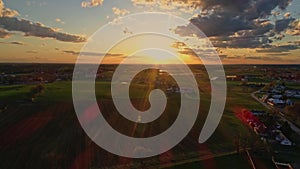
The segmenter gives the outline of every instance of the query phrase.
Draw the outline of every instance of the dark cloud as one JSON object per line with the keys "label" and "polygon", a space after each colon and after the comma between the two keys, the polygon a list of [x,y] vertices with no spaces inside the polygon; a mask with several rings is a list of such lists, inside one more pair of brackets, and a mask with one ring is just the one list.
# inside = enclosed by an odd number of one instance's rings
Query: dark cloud
{"label": "dark cloud", "polygon": [[83,55],[90,56],[114,56],[112,57],[116,56],[114,57],[125,56],[122,54],[117,54],[107,53],[103,53],[87,52],[81,52],[69,50],[63,50],[62,52],[69,54],[76,55],[80,55],[78,54],[85,56]]}
{"label": "dark cloud", "polygon": [[7,38],[12,34],[7,31],[1,28],[0,29],[0,38]]}
{"label": "dark cloud", "polygon": [[300,46],[300,41],[290,41],[287,43]]}
{"label": "dark cloud", "polygon": [[272,56],[286,56],[290,54],[291,53],[268,53],[265,55]]}
{"label": "dark cloud", "polygon": [[44,26],[43,24],[39,23],[35,23],[28,20],[16,18],[17,15],[19,15],[17,11],[7,8],[5,6],[2,0],[0,0],[0,38],[6,38],[10,36],[8,35],[11,35],[10,31],[14,31],[21,32],[25,34],[25,36],[32,36],[44,38],[52,38],[60,41],[69,42],[74,42],[76,43],[81,42],[85,42],[86,38],[82,36],[61,32],[54,28]]}
{"label": "dark cloud", "polygon": [[286,33],[292,35],[296,36],[300,35],[300,19],[296,19],[298,20],[294,20],[289,26],[289,28]]}
{"label": "dark cloud", "polygon": [[255,51],[262,53],[279,53],[288,52],[294,50],[300,49],[299,45],[288,44],[286,45],[272,46],[272,47],[258,50]]}
{"label": "dark cloud", "polygon": [[22,42],[18,41],[13,41],[15,42],[11,42],[11,44],[18,45],[26,45]]}
{"label": "dark cloud", "polygon": [[219,55],[220,59],[222,59],[222,60],[227,58],[229,56],[225,55]]}
{"label": "dark cloud", "polygon": [[75,43],[81,42],[85,42],[86,38],[82,36],[76,35],[60,32],[57,30],[53,28],[47,27],[40,23],[34,23],[30,21],[13,17],[0,17],[0,27],[8,31],[17,31],[22,32],[27,36],[34,36],[44,38],[53,38],[60,41],[69,42],[77,42]]}
{"label": "dark cloud", "polygon": [[283,60],[290,61],[285,59],[284,59],[280,57],[273,55],[275,56],[251,56],[243,57],[247,60],[254,60],[269,61],[285,61]]}
{"label": "dark cloud", "polygon": [[125,56],[123,54],[119,54],[105,53],[100,53],[86,52],[82,52],[79,54],[83,55],[92,56],[109,56],[116,57]]}
{"label": "dark cloud", "polygon": [[181,49],[179,49],[178,53],[190,56],[197,56],[197,55],[192,49],[188,48],[184,48],[180,50]]}
{"label": "dark cloud", "polygon": [[186,47],[187,48],[183,48],[179,49],[178,53],[186,55],[194,56],[198,57],[197,55],[201,56],[205,56],[212,55],[216,54],[216,50],[214,49],[203,49],[197,48],[199,49],[193,49]]}
{"label": "dark cloud", "polygon": [[211,40],[212,44],[216,47],[225,48],[251,48],[264,47],[266,43],[267,44],[273,42],[266,36],[241,36],[233,37],[235,36],[230,36],[228,37],[219,37],[211,38]]}
{"label": "dark cloud", "polygon": [[31,51],[26,51],[26,53],[34,54],[38,53],[38,52],[34,50],[29,50]]}
{"label": "dark cloud", "polygon": [[7,44],[20,45],[22,46],[25,45],[23,42],[18,41],[14,41],[12,42],[0,42],[2,44]]}
{"label": "dark cloud", "polygon": [[[203,0],[199,1],[185,0],[186,4],[195,2],[198,5],[193,5],[197,8],[209,11],[204,14],[202,13],[195,17],[190,19],[190,24],[177,27],[174,32],[182,36],[193,36],[197,35],[200,39],[204,36],[198,33],[198,29],[195,29],[195,26],[201,30],[206,36],[216,38],[213,44],[217,47],[249,48],[264,47],[273,42],[271,40],[278,40],[283,38],[277,38],[278,34],[286,30],[295,19],[287,17],[275,21],[275,24],[267,19],[271,16],[273,10],[285,10],[291,1],[292,0]],[[224,41],[217,41],[223,38],[228,38]],[[184,2],[184,0],[176,0]]]}
{"label": "dark cloud", "polygon": [[260,56],[246,56],[245,59],[252,60],[261,60],[263,58]]}
{"label": "dark cloud", "polygon": [[199,16],[190,20],[191,24],[190,24],[186,26],[180,26],[175,29],[175,33],[179,34],[183,36],[193,36],[194,34],[198,36],[198,37],[202,37],[202,35],[199,35],[197,30],[195,30],[194,26],[195,26],[205,33],[205,35],[209,37],[214,36],[230,35],[237,31],[242,30],[248,30],[252,28],[252,25],[251,25],[243,20],[240,19],[235,17],[233,13],[225,13],[221,14],[217,13],[215,13],[208,16]]}
{"label": "dark cloud", "polygon": [[63,52],[69,54],[75,55],[79,55],[81,53],[79,52],[69,50],[65,50],[61,52]]}
{"label": "dark cloud", "polygon": [[178,49],[178,53],[188,55],[195,55],[196,57],[197,53],[199,55],[208,55],[208,54],[212,55],[217,53],[218,49],[211,47],[207,47],[209,46],[201,48],[201,46],[195,46],[191,47],[191,48],[186,45],[185,43],[181,42],[176,42],[172,44],[172,47]]}
{"label": "dark cloud", "polygon": [[242,57],[243,56],[239,56],[235,55],[236,56],[231,56],[229,57],[228,55],[227,59],[241,59]]}
{"label": "dark cloud", "polygon": [[292,22],[296,19],[292,18],[283,18],[285,19],[276,20],[275,25],[275,31],[277,32],[281,32],[287,29],[291,22]]}

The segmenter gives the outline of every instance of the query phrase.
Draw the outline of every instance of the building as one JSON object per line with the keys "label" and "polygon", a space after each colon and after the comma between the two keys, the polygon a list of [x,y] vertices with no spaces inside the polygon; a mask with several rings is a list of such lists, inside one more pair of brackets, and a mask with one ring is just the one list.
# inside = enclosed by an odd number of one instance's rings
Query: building
{"label": "building", "polygon": [[273,132],[277,133],[277,137],[276,135],[275,140],[279,142],[281,145],[287,146],[291,146],[294,144],[279,130],[274,130]]}
{"label": "building", "polygon": [[275,107],[275,106],[278,107],[284,107],[286,103],[285,102],[284,100],[279,99],[269,98],[267,101],[268,104]]}

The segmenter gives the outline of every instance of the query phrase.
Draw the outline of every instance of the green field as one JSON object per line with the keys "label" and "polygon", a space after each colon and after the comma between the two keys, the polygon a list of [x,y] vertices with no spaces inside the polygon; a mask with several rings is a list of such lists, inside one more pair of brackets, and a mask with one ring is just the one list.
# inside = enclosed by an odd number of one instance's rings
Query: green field
{"label": "green field", "polygon": [[224,155],[226,156],[217,157],[213,158],[190,163],[186,164],[179,165],[174,167],[170,167],[173,169],[206,169],[210,168],[219,169],[252,169],[252,168],[249,164],[249,162],[246,155],[242,153],[243,154]]}
{"label": "green field", "polygon": [[[25,168],[61,168],[68,168],[74,165],[84,168],[109,166],[119,164],[125,164],[134,168],[140,164],[141,160],[131,160],[122,158],[112,155],[95,145],[85,134],[79,124],[73,108],[72,99],[71,81],[62,81],[54,83],[45,84],[45,90],[38,94],[34,102],[30,102],[28,94],[33,85],[0,86],[0,103],[6,103],[7,109],[0,113],[1,121],[0,126],[1,142],[1,147],[0,160],[5,162],[0,163],[0,168],[21,168],[26,164]],[[237,119],[234,111],[242,108],[255,109],[264,109],[261,105],[251,98],[250,93],[256,89],[242,87],[237,82],[228,82],[228,96],[226,102],[226,107],[221,121],[213,136],[204,144],[200,145],[197,141],[209,108],[210,99],[208,83],[198,80],[201,93],[201,105],[198,118],[193,128],[189,134],[182,142],[167,153],[172,155],[168,156],[162,155],[144,160],[147,166],[158,166],[168,162],[168,160],[178,161],[210,155],[232,152],[236,151],[235,139],[238,137],[245,141],[246,146],[254,145],[259,147],[260,143],[251,130]],[[144,125],[134,123],[126,120],[114,110],[110,94],[107,90],[110,90],[110,83],[103,81],[96,81],[96,95],[98,99],[100,107],[105,113],[103,113],[108,122],[120,132],[129,135],[137,137],[145,137],[158,134],[168,128],[173,123],[176,118],[180,102],[178,102],[178,95],[169,96],[166,111],[163,115],[152,123]],[[141,92],[145,90],[145,85],[139,84],[132,84],[130,93],[133,105],[138,107],[142,103],[147,103],[147,92]],[[215,159],[218,165],[227,164],[229,166],[229,161],[243,161],[242,157],[236,156],[220,158]],[[198,165],[191,163],[191,168]],[[245,168],[249,165],[245,164]]]}

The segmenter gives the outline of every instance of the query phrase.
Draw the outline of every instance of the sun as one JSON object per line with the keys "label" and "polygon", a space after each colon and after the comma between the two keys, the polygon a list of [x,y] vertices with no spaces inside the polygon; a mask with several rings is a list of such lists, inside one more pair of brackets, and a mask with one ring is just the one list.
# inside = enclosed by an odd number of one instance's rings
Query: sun
{"label": "sun", "polygon": [[[173,44],[177,41],[173,39],[165,36],[150,34],[140,35],[131,37],[122,41],[114,46],[108,53],[123,53],[125,57],[123,58],[119,58],[119,64],[125,59],[129,59],[131,61],[126,63],[137,64],[179,64],[184,62],[189,63],[193,62],[194,60],[192,56],[183,55],[179,53],[177,48],[175,48]],[[116,58],[105,58],[106,62],[116,62]]]}
{"label": "sun", "polygon": [[149,49],[141,50],[135,53],[135,54],[129,57],[134,60],[135,60],[136,63],[143,64],[178,64],[183,63],[182,61],[177,54],[177,53],[164,49],[151,48]]}

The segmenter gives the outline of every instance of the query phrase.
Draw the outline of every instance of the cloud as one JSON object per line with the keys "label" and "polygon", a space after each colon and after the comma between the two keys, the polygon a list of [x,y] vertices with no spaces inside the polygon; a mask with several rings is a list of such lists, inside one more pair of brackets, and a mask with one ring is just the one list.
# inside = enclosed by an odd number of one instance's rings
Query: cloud
{"label": "cloud", "polygon": [[287,45],[282,45],[274,46],[264,49],[256,50],[256,52],[263,53],[281,53],[288,52],[292,50],[295,50],[300,49],[299,45],[295,44],[285,44]]}
{"label": "cloud", "polygon": [[81,5],[83,8],[90,7],[101,6],[102,5],[104,0],[91,0],[89,1],[83,1],[81,4]]}
{"label": "cloud", "polygon": [[4,2],[1,0],[0,1],[0,17],[11,17],[18,16],[19,14],[17,11],[9,9],[10,8],[5,8]]}
{"label": "cloud", "polygon": [[90,56],[111,56],[115,57],[124,56],[123,54],[117,54],[107,53],[103,53],[87,52],[81,52],[70,50],[64,50],[61,52],[74,55],[80,55],[78,54],[85,56],[83,55]]}
{"label": "cloud", "polygon": [[[193,2],[186,0],[132,0],[132,2],[134,6],[143,7],[157,7],[163,10],[176,10],[176,12],[180,12],[191,13],[194,11],[196,4],[198,4],[199,3],[195,0]],[[195,5],[192,4],[194,3]]]}
{"label": "cloud", "polygon": [[116,7],[113,7],[112,10],[115,15],[119,16],[123,16],[130,13],[131,12],[125,9],[120,9]]}
{"label": "cloud", "polygon": [[52,38],[60,41],[69,42],[73,42],[77,43],[80,42],[84,42],[87,40],[84,36],[72,34],[61,32],[54,28],[48,27],[42,24],[37,22],[36,23],[25,19],[21,19],[17,18],[18,13],[17,11],[6,8],[2,0],[0,0],[0,38],[7,38],[15,31],[24,33],[25,36],[33,36],[43,38]]}
{"label": "cloud", "polygon": [[175,29],[175,33],[176,33],[182,36],[190,36],[197,35],[198,37],[202,37],[202,35],[198,34],[198,30],[195,30],[194,26],[195,26],[205,33],[205,35],[209,37],[211,36],[215,36],[228,35],[240,30],[244,30],[251,29],[251,25],[243,20],[236,18],[232,15],[224,14],[221,18],[219,14],[211,14],[213,15],[201,17],[203,16],[201,16],[194,18],[190,19],[191,24],[184,26],[179,26]]}
{"label": "cloud", "polygon": [[231,36],[227,37],[219,37],[211,38],[211,41],[214,46],[214,47],[227,48],[253,48],[262,47],[269,46],[265,44],[271,43],[271,41],[268,37],[264,36],[253,36],[243,37],[245,36],[238,37],[234,37]]}
{"label": "cloud", "polygon": [[132,0],[132,3],[135,5],[153,5],[157,3],[159,3],[155,0]]}
{"label": "cloud", "polygon": [[60,41],[69,42],[74,42],[76,43],[81,42],[85,42],[86,38],[82,36],[78,35],[69,34],[69,33],[60,32],[56,29],[44,26],[43,24],[39,23],[34,23],[30,21],[24,19],[20,19],[13,17],[0,17],[0,26],[4,29],[8,31],[15,31],[22,32],[27,36],[33,36],[43,38],[52,38]]}
{"label": "cloud", "polygon": [[197,55],[192,49],[188,48],[184,48],[180,50],[179,49],[178,53],[190,56],[195,56],[196,58]]}
{"label": "cloud", "polygon": [[225,59],[241,59],[243,57],[241,56],[233,55],[235,56],[229,56]]}
{"label": "cloud", "polygon": [[18,41],[15,41],[11,42],[0,42],[2,44],[7,44],[18,45],[22,45],[20,46],[26,45],[22,42]]}
{"label": "cloud", "polygon": [[291,16],[290,12],[288,12],[284,14],[284,16],[285,18],[289,18]]}
{"label": "cloud", "polygon": [[[252,48],[259,47],[264,47],[271,43],[272,43],[272,38],[276,40],[276,36],[287,29],[294,18],[283,18],[276,21],[275,24],[268,19],[272,15],[272,11],[276,9],[279,10],[284,10],[292,0],[218,0],[203,0],[199,1],[191,0],[176,0],[174,1],[186,2],[185,5],[190,5],[194,8],[198,8],[202,12],[190,19],[191,24],[179,26],[173,32],[182,36],[197,36],[202,39],[203,35],[198,33],[199,28],[206,36],[214,38],[216,47]],[[224,38],[225,38],[225,41],[216,41]],[[250,44],[246,44],[248,40]]]}
{"label": "cloud", "polygon": [[186,44],[184,42],[180,42],[178,41],[174,43],[170,46],[177,49],[182,49],[187,48]]}
{"label": "cloud", "polygon": [[263,58],[260,56],[246,56],[245,59],[256,60],[261,60]]}
{"label": "cloud", "polygon": [[11,33],[10,33],[4,29],[3,30],[0,26],[0,38],[6,38],[10,37]]}
{"label": "cloud", "polygon": [[285,61],[283,60],[288,61],[292,61],[290,60],[284,59],[281,57],[274,55],[272,56],[250,56],[244,57],[244,59],[249,60],[254,60],[269,61]]}
{"label": "cloud", "polygon": [[69,54],[75,55],[79,55],[81,53],[79,52],[69,50],[65,50],[61,52],[63,52]]}
{"label": "cloud", "polygon": [[34,50],[29,50],[31,51],[26,51],[26,53],[34,54],[38,53],[38,52]]}
{"label": "cloud", "polygon": [[228,58],[228,55],[219,55],[220,59],[222,60]]}
{"label": "cloud", "polygon": [[9,43],[12,43],[10,44],[19,45],[26,45],[22,42],[18,41],[14,41]]}
{"label": "cloud", "polygon": [[272,56],[285,56],[291,54],[289,53],[268,53],[265,55]]}
{"label": "cloud", "polygon": [[286,32],[287,34],[296,36],[300,35],[300,19],[298,19],[294,21],[289,25],[289,28]]}
{"label": "cloud", "polygon": [[283,18],[285,19],[276,20],[275,25],[275,31],[277,32],[281,32],[287,29],[291,22],[292,22],[296,19],[292,18]]}
{"label": "cloud", "polygon": [[55,20],[56,22],[61,24],[65,24],[66,23],[59,18],[56,18]]}

